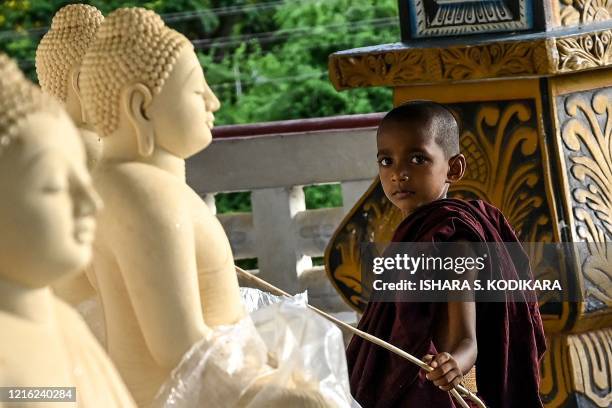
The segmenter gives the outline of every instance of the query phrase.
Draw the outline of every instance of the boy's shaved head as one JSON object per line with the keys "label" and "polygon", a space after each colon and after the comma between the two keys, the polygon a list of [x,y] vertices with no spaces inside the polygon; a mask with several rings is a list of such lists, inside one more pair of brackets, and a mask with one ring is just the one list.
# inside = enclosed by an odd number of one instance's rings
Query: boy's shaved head
{"label": "boy's shaved head", "polygon": [[464,174],[466,165],[465,158],[460,152],[458,123],[452,113],[445,106],[429,101],[414,101],[396,107],[387,114],[379,126],[377,137],[377,159],[379,166],[379,175],[384,192],[388,199],[405,214],[409,214],[416,208],[446,196],[450,184],[459,181]]}
{"label": "boy's shaved head", "polygon": [[383,132],[385,126],[392,123],[398,125],[406,126],[408,131],[409,127],[420,126],[426,127],[426,131],[434,136],[436,142],[444,152],[447,159],[460,153],[459,140],[459,127],[456,119],[449,109],[442,105],[431,101],[423,101],[419,100],[406,103],[396,107],[389,112],[382,120],[378,130],[379,134]]}

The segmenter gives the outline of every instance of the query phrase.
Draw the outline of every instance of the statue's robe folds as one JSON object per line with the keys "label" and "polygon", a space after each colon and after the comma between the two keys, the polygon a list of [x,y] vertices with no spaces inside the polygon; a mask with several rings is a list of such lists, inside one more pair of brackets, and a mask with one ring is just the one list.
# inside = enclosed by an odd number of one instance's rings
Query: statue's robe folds
{"label": "statue's robe folds", "polygon": [[107,355],[79,315],[73,308],[54,296],[48,310],[41,310],[40,314],[48,318],[43,322],[33,322],[0,309],[0,386],[11,387],[75,387],[76,402],[13,402],[4,404],[0,400],[0,408],[20,407],[83,408],[137,408],[133,400],[116,369]]}
{"label": "statue's robe folds", "polygon": [[[543,326],[536,302],[510,302],[476,303],[476,325],[478,352],[476,371],[478,394],[490,408],[536,408],[543,407],[539,395],[540,362],[546,347]],[[418,367],[378,346],[354,336],[347,350],[347,355],[351,390],[356,399],[364,408],[401,407],[432,407],[439,408],[456,407],[449,393],[440,390],[427,379]],[[480,200],[468,201],[453,199],[441,199],[418,208],[399,225],[393,237],[393,242],[518,242],[516,235],[502,213],[494,207]],[[437,307],[445,307],[445,303],[369,302],[359,323],[358,328],[391,343],[420,358],[427,354],[437,354],[433,341]],[[512,259],[503,245],[495,245],[503,279],[528,279],[532,276],[526,254],[521,251],[523,259]]]}

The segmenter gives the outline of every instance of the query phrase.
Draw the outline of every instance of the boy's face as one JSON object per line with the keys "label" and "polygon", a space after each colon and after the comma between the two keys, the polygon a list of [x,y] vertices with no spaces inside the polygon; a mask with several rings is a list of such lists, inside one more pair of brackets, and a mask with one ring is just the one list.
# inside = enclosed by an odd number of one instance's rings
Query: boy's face
{"label": "boy's face", "polygon": [[406,215],[412,212],[418,207],[445,196],[448,188],[449,176],[450,166],[443,150],[436,142],[433,133],[425,123],[421,121],[410,123],[386,123],[380,128],[377,138],[379,174],[383,189],[388,199]]}

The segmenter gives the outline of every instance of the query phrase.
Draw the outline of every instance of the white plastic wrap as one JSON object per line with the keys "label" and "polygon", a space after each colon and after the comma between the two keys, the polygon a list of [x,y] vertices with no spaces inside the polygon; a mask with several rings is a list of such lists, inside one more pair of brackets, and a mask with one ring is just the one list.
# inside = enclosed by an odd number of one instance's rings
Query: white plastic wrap
{"label": "white plastic wrap", "polygon": [[182,361],[157,396],[155,406],[168,408],[215,407],[223,408],[322,407],[357,407],[350,394],[344,347],[341,333],[338,328],[307,308],[305,294],[298,295],[291,299],[280,298],[254,289],[242,289],[243,300],[250,315],[235,325],[216,328],[212,337],[197,344],[184,356]]}

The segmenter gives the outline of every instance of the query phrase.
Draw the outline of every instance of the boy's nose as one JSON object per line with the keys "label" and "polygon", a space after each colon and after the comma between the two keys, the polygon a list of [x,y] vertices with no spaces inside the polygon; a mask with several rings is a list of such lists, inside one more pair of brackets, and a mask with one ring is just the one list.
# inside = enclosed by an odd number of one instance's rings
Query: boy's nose
{"label": "boy's nose", "polygon": [[405,182],[409,180],[409,176],[407,172],[405,171],[401,171],[393,174],[393,181],[401,182]]}

